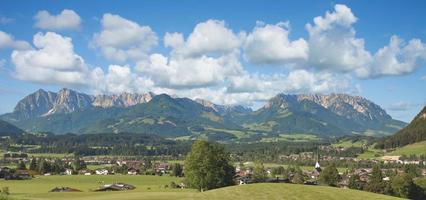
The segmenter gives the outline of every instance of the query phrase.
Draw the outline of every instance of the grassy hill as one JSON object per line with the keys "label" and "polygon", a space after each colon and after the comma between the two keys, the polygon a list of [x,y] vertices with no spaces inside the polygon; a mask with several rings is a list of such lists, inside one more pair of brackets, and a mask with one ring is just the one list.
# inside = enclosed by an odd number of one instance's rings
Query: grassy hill
{"label": "grassy hill", "polygon": [[395,156],[400,155],[415,155],[420,156],[418,155],[426,154],[426,141],[422,141],[424,142],[419,142],[412,144],[407,145],[400,148],[398,148],[391,152],[386,155],[389,155]]}
{"label": "grassy hill", "polygon": [[375,200],[383,200],[400,199],[398,198],[361,191],[328,187],[320,186],[313,186],[290,184],[253,184],[249,185],[245,185],[229,187],[205,192],[200,195],[201,199],[231,199],[235,200],[240,199],[274,199],[297,200],[306,200],[310,199],[321,200],[339,200],[343,198],[346,200],[360,200],[364,199]]}
{"label": "grassy hill", "polygon": [[[345,200],[362,200],[366,199],[373,200],[390,200],[398,198],[360,191],[355,190],[318,186],[313,186],[290,184],[254,184],[228,187],[209,191],[201,193],[191,189],[176,189],[164,188],[164,185],[168,184],[172,181],[179,182],[183,179],[177,178],[165,176],[161,177],[157,176],[137,176],[115,175],[113,176],[43,176],[27,181],[8,181],[0,180],[0,185],[9,187],[13,199],[44,200],[55,199],[59,200],[63,199],[88,200],[110,200],[114,199],[131,200],[135,200],[154,199],[158,200],[175,199],[200,199],[213,200],[218,199],[223,200],[230,199],[234,200],[261,199],[278,199],[301,200],[308,200],[312,199],[319,200],[335,200],[345,198]],[[106,184],[114,182],[123,182],[135,185],[136,189],[131,191],[115,192],[92,192],[88,189],[93,189],[102,183]],[[50,193],[47,191],[57,186],[68,186],[82,190],[84,192],[66,193]]]}

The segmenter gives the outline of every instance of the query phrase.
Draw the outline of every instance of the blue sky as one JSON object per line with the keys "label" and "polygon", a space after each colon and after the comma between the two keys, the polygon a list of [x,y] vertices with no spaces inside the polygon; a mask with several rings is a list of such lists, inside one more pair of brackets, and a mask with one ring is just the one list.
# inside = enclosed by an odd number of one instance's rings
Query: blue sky
{"label": "blue sky", "polygon": [[162,92],[195,98],[202,98],[223,104],[242,104],[257,107],[267,99],[279,92],[290,93],[320,93],[341,92],[366,97],[384,108],[395,118],[408,121],[425,105],[426,99],[426,24],[425,1],[419,1],[230,1],[127,1],[123,2],[113,1],[17,1],[2,1],[0,15],[0,113],[10,112],[19,99],[40,88],[55,91],[66,87],[93,94],[128,92]]}

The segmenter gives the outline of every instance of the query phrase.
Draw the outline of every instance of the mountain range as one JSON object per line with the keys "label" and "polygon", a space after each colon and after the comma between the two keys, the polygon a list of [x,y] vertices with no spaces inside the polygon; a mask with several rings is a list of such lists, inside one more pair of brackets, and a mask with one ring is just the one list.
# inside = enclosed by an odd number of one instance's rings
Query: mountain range
{"label": "mountain range", "polygon": [[65,88],[57,92],[39,90],[27,96],[18,102],[13,112],[1,115],[0,118],[28,132],[52,132],[58,134],[71,133],[133,132],[150,133],[173,138],[204,138],[216,140],[223,140],[258,139],[285,135],[300,134],[310,134],[323,137],[356,134],[374,134],[385,135],[392,134],[407,125],[403,122],[393,119],[379,106],[362,97],[343,94],[331,94],[295,95],[279,94],[272,98],[262,107],[254,111],[249,108],[239,105],[218,105],[203,99],[178,98],[165,94],[143,93],[145,94],[126,93],[111,95],[89,95]]}

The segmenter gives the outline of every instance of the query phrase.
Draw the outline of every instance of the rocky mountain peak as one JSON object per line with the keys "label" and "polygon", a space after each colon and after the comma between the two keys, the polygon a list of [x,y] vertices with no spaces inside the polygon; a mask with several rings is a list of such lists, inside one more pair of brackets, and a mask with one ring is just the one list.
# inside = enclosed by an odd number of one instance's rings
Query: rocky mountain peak
{"label": "rocky mountain peak", "polygon": [[45,114],[43,115],[50,115],[56,113],[68,113],[87,108],[91,106],[91,104],[93,97],[89,95],[83,93],[79,93],[73,90],[67,89],[68,88],[63,88],[58,92],[56,100],[52,108]]}
{"label": "rocky mountain peak", "polygon": [[29,95],[23,99],[18,102],[14,109],[14,113],[16,113],[20,119],[21,118],[26,119],[34,117],[39,116],[49,111],[53,106],[57,97],[57,94],[52,92],[47,92],[44,90],[40,89],[35,92]]}
{"label": "rocky mountain peak", "polygon": [[207,100],[197,98],[197,99],[194,100],[205,107],[206,107],[210,108],[217,112],[221,114],[227,114],[231,112],[235,112],[244,113],[251,112],[252,110],[251,108],[239,105],[222,105],[214,104],[214,103]]}
{"label": "rocky mountain peak", "polygon": [[133,106],[137,104],[146,103],[152,100],[152,98],[156,95],[152,93],[151,92],[142,94],[124,92],[118,95],[99,95],[95,96],[92,104],[93,106],[106,108],[111,107],[126,107]]}
{"label": "rocky mountain peak", "polygon": [[123,92],[125,93],[110,95],[99,95],[95,96],[82,93],[66,88],[63,88],[56,93],[40,89],[33,93],[23,98],[16,106],[13,112],[18,119],[28,119],[41,116],[46,116],[58,113],[68,113],[93,107],[100,107],[104,108],[115,107],[127,107],[148,102],[156,95],[152,92],[141,94]]}
{"label": "rocky mountain peak", "polygon": [[279,94],[270,100],[263,108],[269,108],[274,106],[278,108],[285,109],[296,103],[304,101],[309,101],[317,104],[327,109],[340,116],[353,120],[365,123],[365,122],[369,122],[374,123],[374,121],[386,121],[391,119],[391,116],[388,115],[384,109],[370,101],[362,97],[358,96],[353,96],[346,94],[337,94],[334,93],[330,94],[305,94],[295,95]]}

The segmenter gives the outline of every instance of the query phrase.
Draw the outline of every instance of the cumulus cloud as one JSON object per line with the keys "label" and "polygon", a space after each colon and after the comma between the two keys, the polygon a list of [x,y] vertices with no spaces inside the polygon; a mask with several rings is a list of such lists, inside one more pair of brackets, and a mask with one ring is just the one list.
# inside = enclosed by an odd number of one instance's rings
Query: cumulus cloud
{"label": "cumulus cloud", "polygon": [[97,93],[111,93],[134,92],[144,92],[153,90],[154,83],[151,81],[138,76],[133,72],[129,66],[111,65],[108,68],[107,74],[99,67],[94,69],[91,73],[91,86],[95,91]]}
{"label": "cumulus cloud", "polygon": [[269,91],[270,95],[282,92],[291,93],[324,93],[348,91],[348,89],[356,89],[351,87],[351,78],[348,76],[338,76],[338,75],[326,72],[320,72],[316,73],[302,69],[298,69],[289,72],[287,75],[283,74],[265,75],[253,75],[247,74],[243,76],[233,77],[229,86],[227,89],[230,93],[260,92]]}
{"label": "cumulus cloud", "polygon": [[309,65],[322,69],[332,70],[342,72],[351,72],[353,71],[357,74],[363,74],[366,69],[372,60],[372,56],[364,47],[364,40],[355,37],[356,32],[352,26],[357,20],[350,8],[344,5],[337,4],[334,8],[334,12],[327,12],[324,17],[320,16],[314,18],[314,23],[305,25],[309,35]]}
{"label": "cumulus cloud", "polygon": [[[358,19],[347,6],[338,4],[323,16],[319,16],[305,26],[308,34],[308,38],[290,39],[290,22],[280,22],[276,24],[266,24],[259,21],[249,33],[232,31],[224,21],[211,19],[197,24],[188,35],[176,32],[164,33],[163,44],[170,52],[150,52],[158,43],[157,34],[149,27],[110,13],[104,14],[101,20],[102,29],[93,35],[90,46],[98,50],[108,60],[113,61],[110,66],[90,68],[75,51],[71,39],[52,32],[36,34],[33,39],[34,49],[28,44],[20,46],[12,36],[0,31],[0,48],[14,48],[11,58],[11,63],[15,64],[15,75],[18,79],[42,83],[52,83],[62,85],[83,85],[98,93],[143,92],[165,93],[185,97],[206,99],[219,104],[237,104],[252,105],[256,102],[264,101],[279,93],[328,93],[332,92],[359,93],[359,85],[353,84],[353,78],[373,78],[383,76],[407,74],[417,69],[426,58],[426,45],[417,39],[412,39],[407,42],[397,36],[391,36],[389,43],[375,52],[366,51],[364,39],[358,38],[353,26]],[[255,73],[243,67],[243,58],[254,67],[261,64],[284,66],[296,66],[266,73],[259,71]]]}
{"label": "cumulus cloud", "polygon": [[392,36],[388,45],[378,50],[374,57],[374,61],[372,64],[370,74],[371,76],[390,75],[399,75],[411,73],[419,67],[420,67],[420,62],[426,60],[426,44],[422,43],[419,39],[413,39],[406,43],[401,39],[397,36]]}
{"label": "cumulus cloud", "polygon": [[5,32],[1,31],[0,32],[0,49],[3,48],[21,49],[27,49],[31,48],[29,44],[25,41],[17,40],[15,40],[13,36]]}
{"label": "cumulus cloud", "polygon": [[329,70],[329,71],[354,73],[357,77],[365,79],[382,76],[407,74],[412,72],[420,66],[419,62],[426,60],[426,45],[417,39],[413,39],[406,43],[397,36],[392,36],[388,45],[381,48],[374,54],[365,49],[364,39],[356,37],[356,32],[353,25],[357,20],[351,9],[344,5],[336,4],[333,12],[328,12],[323,16],[314,17],[314,24],[307,24],[306,28],[309,34],[309,60],[308,65],[321,70]]}
{"label": "cumulus cloud", "polygon": [[93,45],[101,50],[104,57],[111,61],[124,62],[130,60],[139,60],[146,57],[151,48],[157,44],[158,40],[156,33],[152,31],[149,26],[142,26],[135,22],[128,20],[117,15],[105,13],[101,21],[102,27],[102,31],[93,35]]}
{"label": "cumulus cloud", "polygon": [[[224,21],[214,20],[207,20],[207,21],[200,23],[196,25],[193,31],[188,37],[185,43],[180,45],[171,46],[176,51],[184,55],[191,56],[195,56],[212,53],[227,53],[231,52],[235,49],[240,47],[241,41],[239,37],[230,29],[226,27]],[[179,44],[179,42],[176,43]]]}
{"label": "cumulus cloud", "polygon": [[185,88],[204,87],[213,86],[222,82],[229,76],[241,74],[242,67],[240,64],[237,56],[231,55],[222,56],[218,58],[209,57],[204,55],[196,58],[186,57],[185,58],[179,57],[166,57],[160,54],[152,54],[148,61],[139,62],[137,68],[139,71],[148,75],[160,86],[172,88]]}
{"label": "cumulus cloud", "polygon": [[194,88],[214,86],[224,82],[228,77],[241,74],[243,70],[240,61],[240,53],[239,49],[241,40],[239,35],[235,34],[231,29],[228,29],[223,21],[213,20],[209,20],[197,24],[185,41],[182,33],[166,33],[164,37],[164,45],[171,48],[171,52],[169,56],[158,54],[151,54],[147,60],[143,60],[138,63],[136,67],[138,71],[143,73],[156,82],[160,86],[170,88]]}
{"label": "cumulus cloud", "polygon": [[87,68],[83,58],[75,53],[71,38],[62,36],[52,32],[44,33],[38,33],[33,36],[33,43],[36,49],[20,50],[15,50],[12,52],[11,59],[15,66],[15,72],[18,79],[35,82],[43,83],[66,84],[85,84],[87,80],[86,77]]}
{"label": "cumulus cloud", "polygon": [[288,23],[281,22],[274,25],[268,24],[266,25],[259,23],[247,37],[245,41],[244,48],[244,54],[246,59],[250,62],[256,64],[284,64],[300,60],[306,60],[308,57],[308,52],[309,50],[307,42],[301,38],[297,40],[293,41],[289,41],[289,30]]}
{"label": "cumulus cloud", "polygon": [[44,10],[40,11],[34,16],[35,24],[34,26],[41,29],[49,30],[53,30],[57,31],[62,30],[77,30],[80,28],[81,20],[80,16],[75,12],[75,11],[67,9],[63,9],[61,13],[57,15],[53,15],[48,12],[49,11]]}

